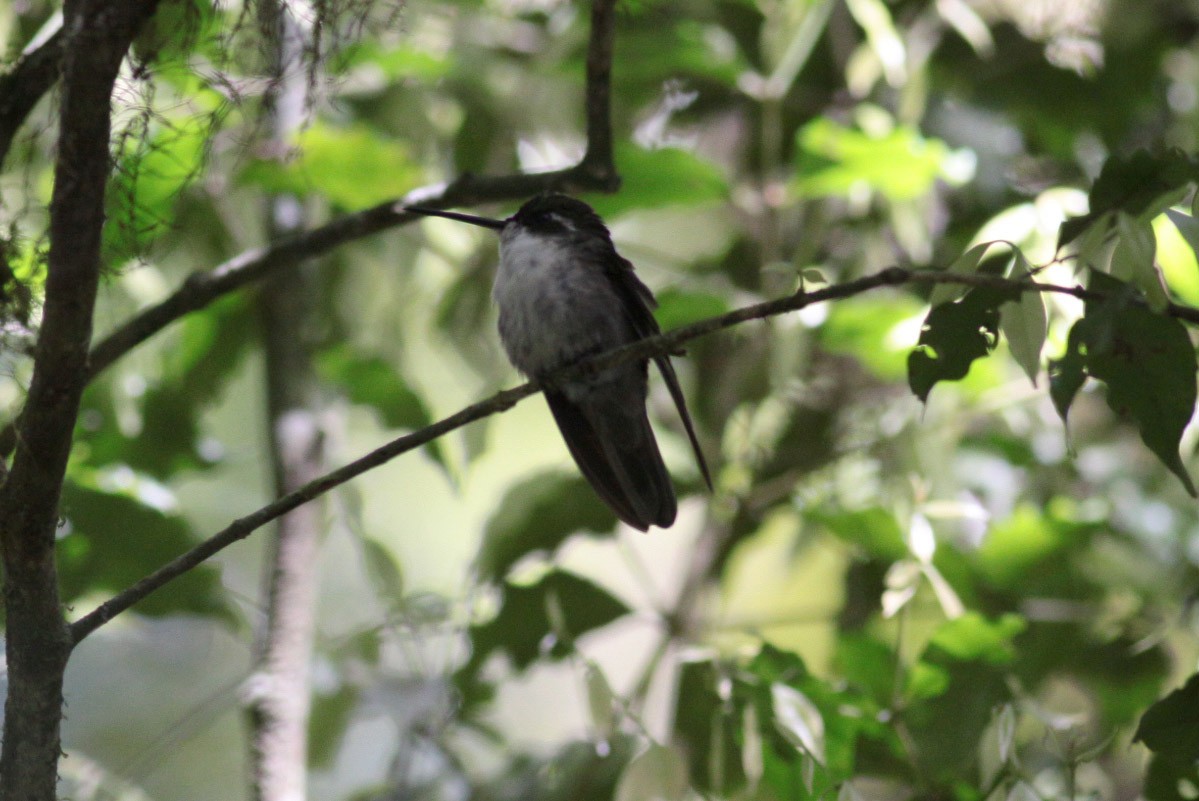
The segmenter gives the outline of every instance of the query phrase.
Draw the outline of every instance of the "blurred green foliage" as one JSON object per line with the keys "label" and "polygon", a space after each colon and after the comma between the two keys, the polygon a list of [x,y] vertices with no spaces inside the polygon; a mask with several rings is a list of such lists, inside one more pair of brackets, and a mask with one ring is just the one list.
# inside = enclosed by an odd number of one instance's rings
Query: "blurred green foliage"
{"label": "blurred green foliage", "polygon": [[[805,799],[1193,798],[1198,785],[1195,592],[1199,582],[1199,513],[1193,501],[1194,324],[1167,309],[1199,301],[1195,185],[1199,177],[1199,11],[1193,3],[1112,1],[1048,4],[959,0],[642,0],[619,4],[611,90],[620,192],[589,197],[657,297],[664,329],[898,264],[1090,289],[1092,296],[914,284],[883,289],[693,341],[678,364],[718,486],[709,496],[687,466],[681,431],[657,385],[649,403],[683,502],[675,529],[631,539],[578,477],[537,400],[447,437],[339,494],[328,539],[310,763],[332,798],[643,799],[674,797]],[[117,98],[100,329],[116,325],[187,279],[265,241],[264,193],[294,192],[320,222],[471,171],[493,174],[567,167],[580,156],[588,7],[568,1],[413,0],[402,7],[347,0],[311,5],[318,42],[303,65],[317,110],[286,153],[261,148],[262,32],[231,4],[176,0],[141,38]],[[97,377],[84,398],[58,539],[63,601],[83,609],[155,569],[219,525],[264,503],[258,329],[245,291],[192,314]],[[515,382],[496,347],[489,293],[495,237],[430,221],[344,246],[316,264],[323,295],[314,331],[339,461]],[[28,338],[42,288],[52,103],[44,104],[0,175],[4,343],[0,404],[15,415],[29,374]],[[150,596],[131,617],[199,620],[252,649],[256,555],[239,550]],[[132,763],[93,732],[134,726],[113,709],[68,720],[67,744],[162,799],[195,797],[195,789]],[[37,1],[0,11],[0,34],[16,53],[53,10]],[[180,737],[169,742],[219,779],[241,742],[203,756]],[[108,669],[123,683],[140,667],[112,656]]]}

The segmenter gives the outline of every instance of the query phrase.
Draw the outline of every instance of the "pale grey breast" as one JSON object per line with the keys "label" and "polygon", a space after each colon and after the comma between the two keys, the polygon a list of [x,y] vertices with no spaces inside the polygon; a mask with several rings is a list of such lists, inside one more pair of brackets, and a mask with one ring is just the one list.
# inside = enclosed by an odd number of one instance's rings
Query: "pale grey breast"
{"label": "pale grey breast", "polygon": [[523,373],[535,376],[562,366],[583,356],[617,346],[634,338],[619,298],[600,264],[577,258],[581,251],[572,247],[570,237],[535,233],[512,223],[501,232],[500,261],[492,293],[499,310],[499,329],[502,342],[512,364]]}

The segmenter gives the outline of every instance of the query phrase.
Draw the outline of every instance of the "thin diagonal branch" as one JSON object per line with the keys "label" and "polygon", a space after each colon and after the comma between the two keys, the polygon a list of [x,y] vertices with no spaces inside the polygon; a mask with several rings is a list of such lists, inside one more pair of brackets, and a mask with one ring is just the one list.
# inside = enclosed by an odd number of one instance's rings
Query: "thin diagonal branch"
{"label": "thin diagonal branch", "polygon": [[0,78],[0,166],[4,162],[18,131],[32,110],[60,77],[64,37],[60,21],[56,30],[42,42],[23,54],[11,69]]}
{"label": "thin diagonal branch", "polygon": [[[192,549],[99,606],[69,626],[76,643],[154,591],[275,518],[400,455],[420,447],[467,424],[507,409],[540,390],[538,382],[529,382],[491,396],[425,428],[400,437],[238,520]],[[896,266],[862,278],[754,304],[603,353],[548,376],[544,383],[552,383],[633,361],[676,352],[683,343],[739,324],[799,310],[816,303],[843,299],[886,286],[939,283],[1072,295],[1084,299],[1102,299],[1104,295],[1081,288],[984,275],[967,275],[937,271],[914,271]],[[1199,323],[1199,313],[1185,306],[1176,316]]]}

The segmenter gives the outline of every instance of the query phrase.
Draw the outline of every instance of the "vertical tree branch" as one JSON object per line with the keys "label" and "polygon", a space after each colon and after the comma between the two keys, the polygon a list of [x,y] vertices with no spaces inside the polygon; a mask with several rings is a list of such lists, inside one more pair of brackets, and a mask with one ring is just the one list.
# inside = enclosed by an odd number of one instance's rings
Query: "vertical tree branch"
{"label": "vertical tree branch", "polygon": [[63,86],[57,162],[50,211],[50,251],[41,329],[35,353],[34,370],[9,476],[0,492],[0,545],[3,551],[8,677],[3,746],[0,752],[0,801],[54,801],[59,754],[63,676],[72,644],[60,604],[53,548],[60,494],[82,391],[87,379],[86,365],[99,272],[99,253],[106,183],[109,171],[110,99],[120,64],[138,26],[153,11],[155,0],[115,3],[104,0],[79,0],[65,4]]}
{"label": "vertical tree branch", "polygon": [[580,167],[604,183],[613,191],[619,187],[619,176],[615,168],[611,115],[611,73],[615,36],[615,0],[593,0],[589,44],[586,65],[586,89],[585,108],[588,146]]}
{"label": "vertical tree branch", "polygon": [[[306,797],[308,720],[310,705],[310,665],[318,580],[317,553],[323,525],[323,504],[311,502],[280,516],[267,558],[265,579],[266,617],[259,639],[259,665],[247,685],[251,728],[252,794],[258,801],[303,801]],[[277,273],[262,286],[259,303],[264,341],[270,457],[277,496],[284,496],[320,476],[324,466],[318,383],[313,369],[309,343],[314,294],[311,271],[302,267],[294,271]],[[261,0],[260,11],[267,47],[273,48],[272,89],[265,98],[273,153],[284,158],[305,118],[309,90],[305,62],[305,33],[286,5],[270,0]],[[272,239],[294,235],[308,223],[301,199],[282,193],[268,199],[268,228]]]}

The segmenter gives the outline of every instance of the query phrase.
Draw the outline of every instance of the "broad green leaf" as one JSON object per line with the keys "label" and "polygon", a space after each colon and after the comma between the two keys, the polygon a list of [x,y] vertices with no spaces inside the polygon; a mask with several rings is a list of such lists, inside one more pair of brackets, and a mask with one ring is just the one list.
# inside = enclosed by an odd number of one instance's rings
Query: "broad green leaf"
{"label": "broad green leaf", "polygon": [[1061,359],[1050,360],[1048,368],[1050,389],[1050,395],[1056,409],[1064,424],[1068,424],[1068,413],[1074,399],[1086,380],[1086,361],[1083,353],[1084,327],[1081,320],[1072,327],[1068,337],[1066,350]]}
{"label": "broad green leaf", "polygon": [[841,633],[836,640],[834,662],[839,675],[856,687],[866,692],[872,699],[881,704],[888,704],[892,701],[897,673],[896,668],[898,656],[893,647],[872,636],[851,631]]}
{"label": "broad green leaf", "polygon": [[988,620],[976,611],[969,611],[960,617],[946,622],[935,632],[929,643],[929,649],[938,651],[960,661],[983,661],[997,666],[1011,662],[1015,655],[1013,644],[1014,637],[1024,630],[1026,624],[1022,618],[1013,614],[1005,615],[994,621]]}
{"label": "broad green leaf", "polygon": [[1071,543],[1067,536],[1073,528],[1063,526],[1034,506],[1026,504],[1016,508],[1010,516],[992,523],[976,554],[980,569],[990,581],[1000,587],[1016,590],[1039,564],[1053,558]]}
{"label": "broad green leaf", "polygon": [[360,541],[362,546],[367,575],[377,596],[388,606],[398,606],[403,598],[404,585],[402,572],[394,556],[381,544],[367,537],[362,537]]}
{"label": "broad green leaf", "polygon": [[684,661],[678,675],[673,730],[688,752],[691,783],[697,790],[727,797],[746,785],[740,742],[744,740],[739,730],[744,718],[736,713],[727,697],[722,697],[721,686],[727,682],[727,673],[712,660]]}
{"label": "broad green leaf", "polygon": [[881,64],[888,83],[893,87],[898,87],[905,82],[907,75],[906,63],[907,57],[903,40],[896,29],[889,10],[883,0],[848,0],[846,5],[855,20],[862,28],[866,34],[869,45]]}
{"label": "broad green leaf", "polygon": [[528,554],[539,552],[551,554],[571,535],[579,532],[602,533],[612,532],[615,522],[613,514],[598,498],[582,478],[574,474],[566,475],[559,472],[539,473],[522,481],[507,492],[498,509],[488,521],[476,565],[482,578],[493,581],[502,579],[516,562]]}
{"label": "broad green leaf", "polygon": [[1090,209],[1088,214],[1067,220],[1061,225],[1058,242],[1059,249],[1073,241],[1095,223],[1105,232],[1112,223],[1110,212],[1120,211],[1136,217],[1153,217],[1175,203],[1190,184],[1199,179],[1199,163],[1178,150],[1157,156],[1141,150],[1129,157],[1111,156],[1105,163],[1090,192]]}
{"label": "broad green leaf", "polygon": [[874,704],[856,689],[837,682],[826,681],[810,673],[797,654],[764,644],[759,651],[733,678],[733,700],[735,704],[754,705],[754,718],[761,727],[763,764],[760,785],[781,798],[829,797],[838,785],[854,774],[856,759],[865,740],[888,749],[894,735],[873,716]]}
{"label": "broad green leaf", "polygon": [[805,125],[797,135],[797,175],[794,187],[802,197],[849,196],[863,189],[877,192],[894,201],[911,200],[921,197],[931,190],[937,180],[947,180],[952,177],[950,148],[940,140],[923,137],[914,127],[898,126],[885,135],[873,135],[846,127],[822,116]]}
{"label": "broad green leaf", "polygon": [[587,660],[584,665],[588,707],[590,712],[592,727],[596,737],[607,740],[614,732],[617,722],[617,699],[602,669],[593,660]]}
{"label": "broad green leaf", "polygon": [[424,402],[405,381],[393,365],[380,357],[355,353],[348,344],[341,343],[321,352],[316,361],[318,372],[324,380],[342,389],[351,402],[373,408],[379,413],[382,423],[389,428],[404,429],[418,429],[430,424],[431,417]]}
{"label": "broad green leaf", "polygon": [[687,765],[681,754],[676,749],[652,742],[648,747],[629,762],[621,777],[614,797],[615,801],[669,801],[686,797],[688,785]]}
{"label": "broad green leaf", "polygon": [[119,157],[119,166],[108,188],[108,221],[103,230],[103,253],[106,261],[115,265],[144,253],[147,247],[175,224],[175,206],[184,191],[199,175],[206,155],[213,122],[205,116],[177,118],[162,117],[144,139],[134,137],[128,140],[127,152]]}
{"label": "broad green leaf", "polygon": [[1013,638],[1024,628],[1023,620],[1012,614],[991,622],[973,610],[941,625],[909,675],[908,692],[909,700],[904,716],[911,741],[915,743],[927,771],[943,780],[952,780],[977,759],[977,745],[990,721],[992,708],[1012,699],[1006,675],[1015,656]]}
{"label": "broad green leaf", "polygon": [[727,299],[715,293],[688,291],[672,288],[659,293],[657,297],[658,305],[654,315],[663,331],[667,331],[726,313],[731,309]]}
{"label": "broad green leaf", "polygon": [[247,298],[232,294],[185,318],[174,346],[164,350],[161,377],[136,397],[122,399],[122,408],[131,407],[139,425],[131,432],[119,426],[116,388],[106,380],[94,383],[84,392],[77,436],[84,463],[93,466],[120,463],[162,479],[183,470],[211,467],[218,455],[201,448],[200,414],[220,397],[229,376],[237,369],[254,336]]}
{"label": "broad green leaf", "polygon": [[1048,330],[1047,315],[1043,298],[1039,292],[1023,292],[1018,302],[1004,303],[1000,308],[1000,329],[1006,339],[1013,358],[1022,367],[1035,387],[1041,367],[1041,354]]}
{"label": "broad green leaf", "polygon": [[1172,760],[1155,754],[1150,761],[1144,783],[1143,796],[1151,801],[1194,801],[1195,796],[1191,788],[1199,788],[1199,763],[1192,761],[1184,761]]}
{"label": "broad green leaf", "polygon": [[282,192],[303,196],[315,193],[322,195],[339,208],[358,209],[398,197],[419,185],[424,173],[409,155],[407,146],[401,141],[383,136],[362,124],[341,128],[317,122],[303,131],[295,142],[295,155],[287,162],[263,159],[252,162],[241,173],[240,180],[271,192]]}
{"label": "broad green leaf", "polygon": [[[1044,300],[1040,292],[1023,292],[1018,302],[1004,303],[1000,308],[1000,328],[1007,341],[1009,349],[1017,363],[1024,369],[1035,387],[1041,367],[1041,354],[1047,334],[1048,324]],[[1015,247],[1010,277],[1019,280],[1032,278],[1032,270],[1022,251]]]}
{"label": "broad green leaf", "polygon": [[498,613],[491,621],[471,627],[470,632],[473,649],[471,659],[464,671],[468,674],[474,673],[492,652],[501,651],[507,655],[516,669],[523,670],[539,658],[561,659],[571,652],[570,643],[556,634],[550,610],[552,604],[556,608],[561,626],[572,639],[605,625],[631,611],[627,606],[593,583],[576,575],[554,569],[534,584],[526,586],[507,583],[503,586],[503,600]]}
{"label": "broad green leaf", "polygon": [[895,295],[886,298],[859,296],[832,304],[828,318],[818,331],[823,346],[835,353],[851,355],[861,361],[872,373],[885,380],[892,381],[904,378],[906,361],[904,355],[909,351],[911,338],[908,329],[915,327],[915,318],[922,313],[922,305],[909,295]]}
{"label": "broad green leaf", "polygon": [[627,144],[616,147],[616,163],[622,178],[622,191],[616,194],[598,195],[587,195],[586,199],[602,217],[608,218],[637,209],[651,209],[671,206],[688,207],[725,199],[729,191],[727,182],[722,172],[715,164],[683,149],[672,147],[646,149]]}
{"label": "broad green leaf", "polygon": [[308,761],[314,768],[333,769],[345,734],[352,720],[352,716],[358,706],[360,691],[358,687],[348,684],[342,686],[332,693],[313,692],[308,727]]}
{"label": "broad green leaf", "polygon": [[1116,413],[1133,418],[1144,442],[1181,481],[1192,496],[1197,493],[1178,452],[1181,436],[1193,414],[1196,398],[1196,355],[1186,329],[1178,320],[1155,313],[1141,304],[1125,283],[1093,270],[1089,287],[1105,296],[1102,300],[1087,300],[1084,318],[1075,323],[1069,338],[1067,353],[1051,370],[1051,393],[1063,419],[1075,392],[1081,384],[1080,375],[1090,376],[1107,384],[1107,403]]}
{"label": "broad green leaf", "polygon": [[[198,544],[185,520],[162,509],[165,492],[159,485],[130,474],[119,481],[103,480],[104,487],[67,481],[63,487],[60,505],[66,530],[56,543],[61,598],[65,604],[90,593],[121,591]],[[134,606],[133,610],[152,617],[185,612],[233,619],[231,610],[227,607],[217,570],[203,565],[184,574]],[[122,487],[107,488],[114,483]]]}
{"label": "broad green leaf", "polygon": [[1111,263],[1111,275],[1138,288],[1145,296],[1151,308],[1158,312],[1164,311],[1170,299],[1155,266],[1156,242],[1150,220],[1135,219],[1122,211],[1116,215],[1117,240]]}
{"label": "broad green leaf", "polygon": [[1154,229],[1157,241],[1158,259],[1168,286],[1186,302],[1193,305],[1199,304],[1199,221],[1194,217],[1173,209],[1167,209],[1164,216],[1154,219]]}
{"label": "broad green leaf", "polygon": [[777,682],[771,685],[772,710],[775,726],[792,745],[802,750],[819,763],[823,764],[825,760],[824,733],[824,722],[820,712],[804,694],[793,687]]}
{"label": "broad green leaf", "polygon": [[[963,275],[971,275],[976,272],[983,257],[992,246],[1007,243],[984,242],[969,249],[952,262],[945,272],[950,274]],[[969,291],[969,287],[962,284],[943,283],[934,285],[929,298],[929,305],[934,307],[942,303],[956,300],[964,295]]]}
{"label": "broad green leaf", "polygon": [[1018,291],[1007,289],[975,288],[958,301],[942,304],[931,309],[925,321],[916,349],[908,357],[908,376],[910,389],[922,401],[927,401],[928,394],[936,383],[943,380],[958,380],[966,376],[974,360],[989,354],[997,342],[999,319],[999,306],[1006,302],[1019,299]]}
{"label": "broad green leaf", "polygon": [[1143,742],[1151,751],[1173,760],[1192,763],[1199,759],[1199,673],[1190,677],[1184,685],[1158,701],[1145,712],[1138,726],[1134,740]]}
{"label": "broad green leaf", "polygon": [[809,510],[804,514],[808,520],[824,527],[841,540],[858,546],[870,556],[887,561],[894,561],[904,558],[908,551],[902,530],[893,513],[880,507],[871,507],[866,509],[840,512],[823,512],[819,510]]}

